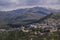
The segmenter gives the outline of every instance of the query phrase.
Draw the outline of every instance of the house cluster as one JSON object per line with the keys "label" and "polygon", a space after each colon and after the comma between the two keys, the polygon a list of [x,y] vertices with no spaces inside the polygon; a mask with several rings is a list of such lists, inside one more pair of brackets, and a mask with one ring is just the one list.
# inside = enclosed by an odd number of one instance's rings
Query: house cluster
{"label": "house cluster", "polygon": [[[34,29],[39,28],[43,30],[38,32],[38,33],[43,34],[46,32],[50,32],[50,33],[58,31],[58,28],[60,31],[60,27],[56,26],[59,25],[60,25],[60,22],[57,21],[53,19],[47,19],[49,20],[45,20],[41,23],[38,23],[30,24],[26,26],[23,26],[22,29],[23,32],[28,32],[32,31],[28,29],[31,28],[36,28]],[[36,34],[37,34],[37,32],[33,32]],[[25,31],[25,29],[26,29],[26,30]]]}
{"label": "house cluster", "polygon": [[[41,28],[42,29],[50,30],[52,33],[53,31],[57,31],[57,28],[55,23],[54,24],[47,25],[47,24],[39,24],[39,23],[36,23],[36,24],[31,24],[26,26],[26,27],[24,26],[21,28],[23,31],[24,29],[28,29],[29,30],[29,28],[35,28],[36,29],[36,28]],[[27,30],[26,31],[28,32]],[[54,24],[55,24],[55,25]]]}
{"label": "house cluster", "polygon": [[[49,18],[49,19],[42,21],[44,22],[39,23],[35,23],[23,26],[22,26],[19,28],[10,28],[9,30],[1,29],[0,28],[0,32],[5,32],[6,30],[6,32],[11,31],[20,30],[18,31],[29,32],[36,34],[40,34],[43,35],[45,33],[50,33],[55,32],[59,30],[60,32],[60,26],[59,28],[60,24],[60,21],[58,21],[54,19]],[[33,31],[32,32],[32,27],[34,29],[41,29],[43,30]]]}

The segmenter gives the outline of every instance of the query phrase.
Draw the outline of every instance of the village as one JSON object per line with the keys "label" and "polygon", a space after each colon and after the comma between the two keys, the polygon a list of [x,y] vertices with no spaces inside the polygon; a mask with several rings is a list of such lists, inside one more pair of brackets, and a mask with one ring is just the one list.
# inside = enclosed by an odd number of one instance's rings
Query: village
{"label": "village", "polygon": [[35,23],[23,26],[22,26],[19,28],[11,28],[7,30],[5,29],[0,29],[0,32],[4,32],[15,31],[16,30],[21,31],[26,33],[31,32],[33,32],[33,34],[38,34],[42,35],[46,33],[51,33],[55,32],[60,31],[60,26],[59,28],[60,24],[60,21],[52,18],[47,18],[49,19],[45,19],[43,22],[39,23]]}
{"label": "village", "polygon": [[[60,22],[50,18],[48,20],[44,20],[42,23],[35,23],[35,24],[31,24],[26,26],[26,27],[22,26],[22,30],[23,32],[31,32],[32,30],[29,30],[29,29],[35,29],[35,34],[41,33],[40,34],[44,34],[44,33],[53,33],[54,32],[60,31],[60,27],[57,26],[60,26]],[[36,29],[38,30],[36,31]],[[41,29],[41,30],[40,29]],[[38,32],[37,32],[38,31]]]}
{"label": "village", "polygon": [[[0,29],[0,33],[2,32],[6,32],[17,31],[15,30],[21,31],[25,33],[27,33],[38,34],[43,35],[48,33],[49,34],[50,34],[54,32],[60,31],[60,21],[59,17],[55,16],[52,14],[47,16],[46,16],[42,22],[34,23],[26,25],[22,25],[21,27],[15,28],[11,28],[7,29],[9,28],[5,29]],[[50,17],[49,18],[49,16],[50,16]],[[46,18],[47,18],[47,19],[46,20]]]}

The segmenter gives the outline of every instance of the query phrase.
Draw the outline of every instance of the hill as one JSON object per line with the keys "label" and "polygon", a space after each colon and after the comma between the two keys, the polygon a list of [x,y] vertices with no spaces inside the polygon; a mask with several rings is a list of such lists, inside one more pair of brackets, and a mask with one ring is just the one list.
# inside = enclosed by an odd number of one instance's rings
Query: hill
{"label": "hill", "polygon": [[[38,22],[42,20],[44,20],[42,19],[50,15],[52,11],[51,9],[47,9],[42,7],[34,7],[32,8],[20,9],[15,10],[11,11],[0,11],[0,26],[3,27],[7,24],[15,24],[20,26],[21,25],[25,25],[26,24]],[[55,11],[54,15],[56,13]]]}
{"label": "hill", "polygon": [[48,15],[50,12],[48,9],[41,7],[36,7],[32,8],[28,8],[24,9],[19,9],[11,11],[0,11],[0,22],[13,23],[18,23],[23,22],[27,20],[31,22],[31,21],[36,20],[38,20],[43,17]]}

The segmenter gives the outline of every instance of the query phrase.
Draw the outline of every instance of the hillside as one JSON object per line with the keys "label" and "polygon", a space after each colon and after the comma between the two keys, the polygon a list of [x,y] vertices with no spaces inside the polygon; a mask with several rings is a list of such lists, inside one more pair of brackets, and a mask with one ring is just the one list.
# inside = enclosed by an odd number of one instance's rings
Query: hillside
{"label": "hillside", "polygon": [[[46,19],[46,16],[48,18],[48,16],[51,14],[52,10],[41,7],[27,8],[26,9],[17,9],[17,10],[13,10],[13,11],[0,11],[0,27],[5,27],[5,26],[8,27],[7,24],[14,24],[15,25],[15,24],[21,26],[22,25],[30,24],[30,23],[42,22],[43,20]],[[60,15],[60,13],[58,14],[58,12],[54,12],[54,15]],[[54,17],[55,17],[55,16]],[[42,20],[42,21],[41,21]]]}
{"label": "hillside", "polygon": [[[13,24],[24,24],[35,21],[39,20],[39,19],[44,17],[50,14],[51,11],[48,9],[41,7],[35,7],[31,8],[22,9],[18,9],[11,11],[0,11],[0,25],[4,24],[12,23]],[[2,23],[3,24],[1,24],[1,23]]]}
{"label": "hillside", "polygon": [[19,9],[11,11],[0,11],[0,21],[10,22],[14,23],[12,22],[18,22],[24,20],[35,20],[36,19],[37,20],[49,14],[50,11],[48,9],[40,7],[35,7],[33,8],[29,8],[23,9]]}

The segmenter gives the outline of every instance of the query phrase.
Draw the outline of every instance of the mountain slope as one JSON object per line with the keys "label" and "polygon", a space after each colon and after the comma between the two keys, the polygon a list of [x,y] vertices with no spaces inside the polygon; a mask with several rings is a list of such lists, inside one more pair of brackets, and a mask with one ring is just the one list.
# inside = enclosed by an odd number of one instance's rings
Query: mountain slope
{"label": "mountain slope", "polygon": [[34,7],[32,8],[20,9],[15,10],[11,11],[0,11],[0,21],[3,21],[9,23],[17,23],[20,22],[18,23],[28,20],[31,22],[33,20],[39,20],[39,19],[44,17],[45,16],[49,15],[51,11],[51,10],[41,7]]}

